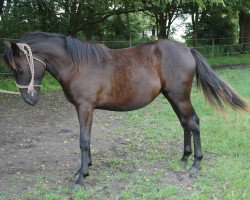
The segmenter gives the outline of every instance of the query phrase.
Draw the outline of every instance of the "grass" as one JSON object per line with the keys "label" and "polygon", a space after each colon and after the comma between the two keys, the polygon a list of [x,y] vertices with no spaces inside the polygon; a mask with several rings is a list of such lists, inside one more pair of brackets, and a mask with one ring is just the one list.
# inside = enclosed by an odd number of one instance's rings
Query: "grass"
{"label": "grass", "polygon": [[[114,133],[109,135],[113,141],[123,138],[130,141],[129,144],[117,146],[115,150],[117,155],[123,155],[125,156],[106,157],[99,165],[94,162],[94,166],[90,169],[90,177],[87,178],[85,183],[88,187],[92,185],[88,190],[75,191],[68,188],[60,187],[53,189],[46,184],[50,178],[38,178],[34,187],[15,199],[28,199],[46,200],[69,199],[77,200],[88,199],[122,199],[126,200],[141,199],[145,200],[158,199],[199,200],[210,199],[245,200],[250,199],[250,159],[249,155],[250,151],[250,114],[236,113],[229,109],[227,114],[223,116],[213,111],[205,101],[202,93],[193,88],[192,97],[193,104],[200,118],[202,147],[204,154],[204,158],[202,162],[202,169],[196,179],[186,176],[188,170],[192,163],[192,157],[186,166],[178,160],[181,158],[183,137],[182,130],[176,117],[171,107],[164,97],[160,96],[151,104],[143,109],[127,113],[120,121],[122,125]],[[248,86],[250,85],[250,68],[232,70],[228,69],[218,71],[219,75],[231,85],[241,95],[250,101],[250,91]],[[0,189],[0,199],[8,199],[8,194]],[[114,113],[114,117],[120,115]]]}
{"label": "grass", "polygon": [[234,55],[219,57],[209,58],[208,61],[211,66],[216,67],[227,65],[231,65],[242,64],[242,65],[246,64],[250,64],[250,55],[248,54],[240,54],[238,55]]}
{"label": "grass", "polygon": [[[42,91],[46,91],[57,90],[61,89],[61,87],[59,83],[48,73],[46,73],[42,82]],[[18,88],[16,86],[14,80],[13,82],[13,78],[8,76],[9,77],[1,77],[0,82],[0,89],[4,90],[17,92],[18,90]]]}

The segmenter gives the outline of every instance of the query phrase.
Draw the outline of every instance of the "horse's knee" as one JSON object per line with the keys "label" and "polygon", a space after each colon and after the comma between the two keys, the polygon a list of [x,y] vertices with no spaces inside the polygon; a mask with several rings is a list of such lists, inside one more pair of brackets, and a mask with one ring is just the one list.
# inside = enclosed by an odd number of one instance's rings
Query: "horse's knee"
{"label": "horse's knee", "polygon": [[187,119],[183,117],[180,118],[180,123],[184,130],[188,130],[189,128],[188,119]]}

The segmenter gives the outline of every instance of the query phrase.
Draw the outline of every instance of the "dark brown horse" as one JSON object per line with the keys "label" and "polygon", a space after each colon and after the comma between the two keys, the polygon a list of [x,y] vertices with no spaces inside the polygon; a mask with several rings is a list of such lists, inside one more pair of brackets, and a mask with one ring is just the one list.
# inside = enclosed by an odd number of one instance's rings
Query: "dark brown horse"
{"label": "dark brown horse", "polygon": [[161,93],[163,94],[170,103],[176,114],[184,130],[184,150],[182,161],[186,161],[192,152],[191,143],[191,134],[193,134],[194,152],[194,161],[191,169],[191,173],[196,173],[200,168],[200,162],[203,156],[201,149],[199,119],[191,103],[190,96],[194,75],[196,75],[197,83],[203,90],[206,98],[211,104],[217,108],[224,109],[223,103],[226,103],[235,109],[248,111],[249,107],[245,101],[238,95],[224,82],[218,78],[210,68],[204,58],[195,49],[191,49],[179,43],[167,40],[159,40],[130,48],[114,50],[109,49],[102,45],[82,42],[77,39],[56,34],[36,32],[28,34],[17,43],[13,43],[5,42],[6,48],[4,56],[6,62],[12,70],[15,80],[23,98],[28,104],[33,105],[37,102],[42,79],[46,70],[58,80],[61,85],[68,100],[75,105],[78,115],[80,126],[81,168],[76,172],[77,179],[76,183],[82,186],[86,176],[89,174],[89,167],[92,163],[90,149],[91,127],[94,109],[102,109],[116,111],[128,111],[141,108],[149,104]]}

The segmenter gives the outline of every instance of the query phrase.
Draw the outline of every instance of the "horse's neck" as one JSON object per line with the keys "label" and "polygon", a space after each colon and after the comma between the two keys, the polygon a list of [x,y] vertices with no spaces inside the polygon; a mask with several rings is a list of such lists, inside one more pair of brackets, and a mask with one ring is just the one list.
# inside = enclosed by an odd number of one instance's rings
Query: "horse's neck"
{"label": "horse's neck", "polygon": [[67,80],[70,77],[74,70],[73,69],[71,62],[67,61],[62,59],[63,60],[50,60],[49,64],[47,68],[47,71],[61,84]]}
{"label": "horse's neck", "polygon": [[71,74],[74,73],[74,69],[72,65],[72,61],[70,60],[64,47],[62,46],[64,45],[57,42],[56,43],[52,45],[53,44],[46,42],[48,43],[43,43],[43,48],[40,47],[41,51],[41,57],[43,54],[45,61],[46,59],[47,71],[62,85],[63,81],[64,82],[69,78],[67,77],[71,77]]}

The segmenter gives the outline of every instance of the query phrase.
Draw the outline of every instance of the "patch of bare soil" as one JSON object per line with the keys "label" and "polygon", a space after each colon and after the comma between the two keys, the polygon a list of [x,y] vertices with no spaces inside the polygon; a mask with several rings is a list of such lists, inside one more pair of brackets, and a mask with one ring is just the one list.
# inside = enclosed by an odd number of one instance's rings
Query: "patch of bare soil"
{"label": "patch of bare soil", "polygon": [[[7,193],[14,193],[14,196],[23,193],[33,187],[37,180],[49,175],[51,178],[50,183],[52,188],[59,185],[68,187],[72,184],[72,177],[79,167],[80,163],[79,134],[79,126],[76,112],[74,106],[67,102],[62,92],[55,92],[41,95],[41,100],[36,106],[32,107],[28,105],[21,99],[20,95],[6,94],[0,93],[0,191]],[[109,136],[116,132],[118,126],[124,126],[123,120],[126,113],[117,113],[97,110],[95,113],[92,130],[92,140],[91,144],[92,148],[93,164],[91,171],[91,176],[95,176],[101,173],[101,165],[105,163],[105,157],[115,156],[126,159],[126,154],[116,150],[116,147],[120,145],[126,145],[131,142],[126,139],[122,138],[114,140]],[[190,185],[193,180],[186,180],[184,175],[168,172],[162,181],[177,181],[179,184]],[[116,192],[124,188],[125,183],[119,182],[114,183]],[[95,187],[102,184],[93,180],[86,188]]]}

